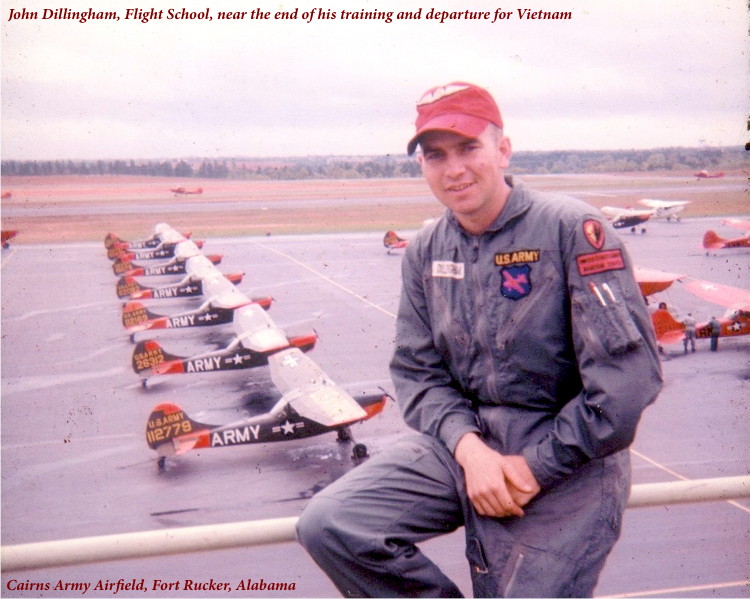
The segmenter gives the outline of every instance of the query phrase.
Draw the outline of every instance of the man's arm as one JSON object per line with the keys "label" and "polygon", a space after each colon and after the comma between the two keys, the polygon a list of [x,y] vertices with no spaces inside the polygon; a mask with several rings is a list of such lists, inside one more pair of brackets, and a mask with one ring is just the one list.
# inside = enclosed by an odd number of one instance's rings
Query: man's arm
{"label": "man's arm", "polygon": [[571,231],[564,252],[570,301],[572,336],[583,387],[582,391],[564,406],[556,417],[551,431],[541,443],[525,448],[524,455],[533,474],[543,489],[565,478],[589,460],[606,456],[630,446],[643,410],[654,401],[662,386],[661,368],[651,322],[632,272],[632,267],[618,237],[610,229],[602,227],[607,242],[599,249],[594,249],[584,233],[583,222],[578,221]]}

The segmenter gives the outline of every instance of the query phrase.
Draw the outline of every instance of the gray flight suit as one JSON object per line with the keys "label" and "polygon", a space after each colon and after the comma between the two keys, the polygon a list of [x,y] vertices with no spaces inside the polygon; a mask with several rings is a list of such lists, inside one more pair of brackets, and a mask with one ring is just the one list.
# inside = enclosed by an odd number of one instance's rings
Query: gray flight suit
{"label": "gray flight suit", "polygon": [[[315,496],[302,513],[298,526],[299,539],[344,596],[459,596],[459,590],[414,544],[465,525],[467,553],[475,596],[590,596],[619,531],[630,487],[629,447],[643,410],[654,401],[662,386],[661,369],[650,319],[622,243],[592,207],[569,197],[537,192],[508,180],[513,187],[505,208],[491,227],[479,236],[467,234],[450,212],[420,232],[403,257],[403,285],[391,371],[404,420],[422,435],[410,436],[369,460]],[[522,454],[543,490],[524,509],[524,517],[490,518],[477,515],[467,498],[463,473],[452,454],[459,439],[468,432],[477,432],[487,444],[503,454]]]}

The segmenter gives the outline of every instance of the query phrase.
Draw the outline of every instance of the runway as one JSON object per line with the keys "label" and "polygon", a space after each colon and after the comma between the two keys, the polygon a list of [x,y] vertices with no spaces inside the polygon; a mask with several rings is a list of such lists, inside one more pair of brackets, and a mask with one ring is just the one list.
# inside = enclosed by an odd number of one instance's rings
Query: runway
{"label": "runway", "polygon": [[[144,390],[129,365],[133,346],[123,328],[113,274],[102,243],[14,247],[2,253],[2,544],[8,544],[297,515],[311,495],[354,466],[347,449],[332,434],[293,442],[195,451],[168,461],[166,472],[157,471],[155,454],[145,444],[145,426],[150,409],[161,402],[176,402],[199,421],[225,420],[258,410],[269,398],[270,379],[265,369],[163,377],[156,386]],[[272,295],[275,300],[269,313],[278,325],[289,330],[315,328],[320,338],[310,355],[335,381],[351,389],[393,391],[388,374],[400,284],[400,255],[386,255],[380,234],[359,234],[207,239],[205,253],[223,253],[222,272],[245,271],[240,289],[248,295]],[[683,356],[680,347],[668,347],[664,356],[665,389],[656,404],[647,409],[633,447],[634,483],[643,483],[747,474],[750,458],[748,391],[750,336],[721,340],[720,351],[712,354],[700,340],[697,353]],[[622,539],[611,556],[595,594],[599,595],[750,597],[750,501],[628,510]],[[226,591],[185,588],[185,581],[229,583],[231,596],[331,597],[338,593],[296,543],[272,546],[3,574],[1,593],[6,597],[79,596],[84,582],[91,585],[85,596],[112,596],[105,582],[144,580],[147,597],[225,597]],[[679,223],[651,222],[647,234],[622,234],[635,263],[747,289],[750,253],[734,252],[707,257],[699,243],[706,228],[731,233],[715,219],[690,219]],[[461,531],[424,544],[425,551],[471,596]],[[381,415],[352,429],[357,440],[365,443],[373,455],[406,431],[394,403]],[[164,332],[158,340],[178,354],[185,348],[214,349],[225,344],[232,333],[219,327]],[[665,292],[662,299],[701,320],[724,311],[678,288]],[[189,301],[158,300],[149,305],[166,314],[182,309]],[[287,590],[247,590],[254,583],[285,583]],[[23,589],[26,584],[49,584],[49,590]],[[118,591],[117,596],[144,596],[144,591]],[[68,590],[53,587],[69,582]]]}

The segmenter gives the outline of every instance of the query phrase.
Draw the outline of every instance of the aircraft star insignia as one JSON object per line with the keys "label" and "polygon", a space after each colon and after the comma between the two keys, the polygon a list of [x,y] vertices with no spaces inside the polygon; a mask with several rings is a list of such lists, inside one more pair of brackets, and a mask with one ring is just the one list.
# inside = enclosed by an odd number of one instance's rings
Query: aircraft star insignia
{"label": "aircraft star insignia", "polygon": [[295,425],[291,423],[287,420],[284,425],[283,424],[281,428],[286,436],[288,434],[293,434],[295,426]]}
{"label": "aircraft star insignia", "polygon": [[298,359],[294,356],[290,354],[285,357],[282,363],[285,367],[286,366],[294,368],[298,365]]}
{"label": "aircraft star insignia", "polygon": [[244,358],[238,353],[231,358],[227,360],[227,363],[232,362],[236,365],[241,365],[243,361]]}

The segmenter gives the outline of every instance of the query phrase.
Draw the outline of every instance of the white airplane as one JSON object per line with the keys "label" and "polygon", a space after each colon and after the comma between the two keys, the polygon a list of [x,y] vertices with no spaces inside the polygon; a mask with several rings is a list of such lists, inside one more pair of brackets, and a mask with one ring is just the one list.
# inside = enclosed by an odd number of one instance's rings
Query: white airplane
{"label": "white airplane", "polygon": [[652,216],[655,218],[665,218],[668,222],[674,217],[677,222],[681,221],[677,213],[681,212],[690,201],[672,201],[653,199],[640,199],[639,203],[646,206],[652,210]]}
{"label": "white airplane", "polygon": [[[653,210],[640,210],[629,208],[624,208],[609,206],[604,206],[599,209],[611,223],[613,227],[617,229],[630,227],[632,233],[636,233],[636,226],[645,224],[653,214]],[[646,230],[643,226],[641,232],[645,234]]]}

